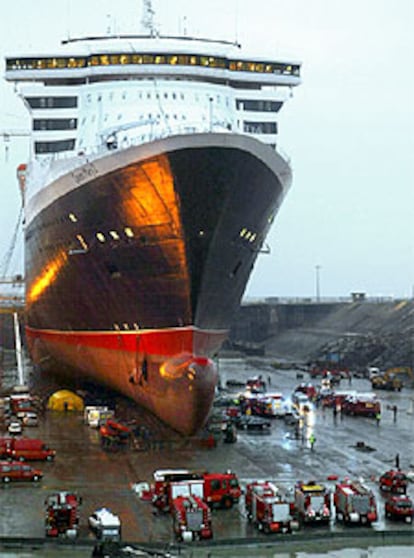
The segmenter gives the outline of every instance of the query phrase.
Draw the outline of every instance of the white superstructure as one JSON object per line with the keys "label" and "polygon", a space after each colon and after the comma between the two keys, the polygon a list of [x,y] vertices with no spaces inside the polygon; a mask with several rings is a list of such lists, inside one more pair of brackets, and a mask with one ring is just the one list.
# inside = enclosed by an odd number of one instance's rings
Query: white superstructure
{"label": "white superstructure", "polygon": [[20,93],[32,116],[32,164],[28,171],[27,187],[29,196],[58,176],[82,163],[79,158],[86,157],[90,160],[108,154],[108,150],[125,148],[176,135],[214,132],[241,134],[251,136],[275,149],[277,140],[278,112],[290,93],[290,88],[300,83],[300,63],[284,60],[272,60],[266,57],[244,55],[237,44],[185,37],[125,36],[72,40],[62,43],[58,54],[21,56],[17,58],[6,58],[6,80],[20,82]]}

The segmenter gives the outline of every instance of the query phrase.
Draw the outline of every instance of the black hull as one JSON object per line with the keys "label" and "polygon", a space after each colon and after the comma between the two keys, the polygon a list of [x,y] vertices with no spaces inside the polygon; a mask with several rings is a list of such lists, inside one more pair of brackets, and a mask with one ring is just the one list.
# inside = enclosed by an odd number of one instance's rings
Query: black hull
{"label": "black hull", "polygon": [[[152,153],[136,148],[113,154],[82,166],[45,188],[32,203],[26,234],[27,319],[33,348],[45,332],[65,333],[127,333],[134,337],[133,360],[138,367],[152,363],[154,376],[162,363],[183,352],[195,356],[212,356],[218,351],[238,307],[255,261],[290,179],[290,172],[286,163],[268,147],[244,138],[231,142],[231,136],[209,134],[205,136],[171,139],[154,143]],[[142,333],[164,331],[183,328],[202,332],[201,336],[171,335],[175,342],[150,350],[142,348]],[[39,365],[50,350],[55,360],[68,363],[71,358],[62,345],[62,337],[44,340],[41,350],[31,352]],[[108,370],[98,359],[90,357],[92,361],[82,366],[82,373],[99,379],[103,367],[102,379],[108,384]],[[131,396],[130,390],[123,388],[131,371],[123,368],[123,378],[111,383]],[[134,399],[143,403],[142,397],[132,394]],[[207,381],[210,390],[214,382]]]}

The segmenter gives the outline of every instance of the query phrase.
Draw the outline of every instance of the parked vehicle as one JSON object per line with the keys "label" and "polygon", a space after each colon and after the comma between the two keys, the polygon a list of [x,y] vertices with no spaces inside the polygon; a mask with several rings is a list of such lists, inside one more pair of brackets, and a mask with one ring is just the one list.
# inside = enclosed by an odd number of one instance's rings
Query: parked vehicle
{"label": "parked vehicle", "polygon": [[295,487],[295,504],[294,502],[295,512],[303,523],[329,523],[331,515],[330,493],[326,486],[310,480],[308,483],[298,482]]}
{"label": "parked vehicle", "polygon": [[55,457],[56,452],[48,447],[41,439],[21,438],[17,439],[13,438],[9,438],[0,443],[1,453],[10,459],[22,461],[34,461],[43,460],[52,461]]}
{"label": "parked vehicle", "polygon": [[357,482],[343,482],[336,485],[334,496],[334,504],[338,521],[342,521],[345,523],[357,523],[367,525],[377,520],[377,513],[375,496],[372,491],[362,484]]}
{"label": "parked vehicle", "polygon": [[294,391],[295,393],[298,392],[304,393],[309,399],[310,401],[314,401],[317,398],[318,394],[318,389],[311,383],[307,383],[303,382],[296,387]]}
{"label": "parked vehicle", "polygon": [[251,392],[252,393],[265,393],[266,391],[266,382],[261,378],[263,377],[259,375],[248,379],[246,383],[246,390]]}
{"label": "parked vehicle", "polygon": [[389,470],[380,476],[379,481],[380,489],[385,492],[388,492],[396,494],[406,494],[409,481],[408,477],[402,472],[398,470]]}
{"label": "parked vehicle", "polygon": [[392,496],[386,501],[385,506],[385,514],[386,518],[396,520],[400,520],[404,521],[408,523],[412,523],[414,516],[414,505],[412,500],[406,495],[401,495],[399,496]]}
{"label": "parked vehicle", "polygon": [[168,511],[173,500],[179,496],[196,496],[200,498],[212,507],[216,506],[228,509],[238,502],[241,495],[241,489],[237,477],[233,472],[229,471],[225,473],[208,473],[210,472],[199,473],[184,469],[169,469],[165,470],[159,470],[154,472],[154,482],[152,488],[153,497],[152,499],[154,506],[163,511]]}
{"label": "parked vehicle", "polygon": [[349,415],[375,417],[381,412],[381,404],[374,393],[357,393],[356,395],[345,398],[342,404],[342,413]]}
{"label": "parked vehicle", "polygon": [[270,433],[270,431],[272,424],[269,419],[265,419],[261,417],[248,415],[242,415],[236,418],[235,421],[236,428],[242,430],[252,430],[265,432]]}
{"label": "parked vehicle", "polygon": [[207,504],[199,496],[190,495],[188,496],[179,496],[173,500],[172,505],[173,526],[174,532],[178,540],[188,542],[195,540],[209,539],[213,536],[211,520],[211,512]]}
{"label": "parked vehicle", "polygon": [[42,470],[35,469],[28,465],[17,462],[12,462],[0,462],[0,479],[3,483],[7,483],[15,481],[31,481],[36,482],[40,481],[43,476]]}
{"label": "parked vehicle", "polygon": [[378,389],[392,391],[399,391],[403,388],[403,384],[402,380],[393,373],[386,372],[383,374],[379,374],[375,376],[371,379],[371,384],[373,389]]}
{"label": "parked vehicle", "polygon": [[65,536],[69,538],[74,538],[78,535],[79,523],[79,507],[81,504],[81,498],[75,493],[64,491],[60,491],[48,496],[45,501],[46,511],[45,526],[46,536],[51,537]]}
{"label": "parked vehicle", "polygon": [[18,435],[22,434],[22,426],[19,420],[13,420],[9,423],[8,428],[8,433],[11,435]]}
{"label": "parked vehicle", "polygon": [[216,506],[227,509],[231,508],[235,504],[237,504],[242,494],[238,479],[235,473],[228,471],[225,473],[203,473],[204,486],[203,499],[211,506]]}
{"label": "parked vehicle", "polygon": [[95,533],[97,539],[104,541],[119,541],[121,538],[121,522],[119,517],[106,508],[101,508],[91,514],[88,519],[89,528]]}
{"label": "parked vehicle", "polygon": [[131,429],[127,426],[123,424],[112,419],[107,419],[104,424],[100,426],[99,431],[100,432],[101,444],[103,448],[114,448],[126,447],[130,442],[132,433]]}
{"label": "parked vehicle", "polygon": [[275,532],[289,533],[299,528],[299,522],[292,516],[290,503],[284,498],[276,485],[269,481],[256,481],[248,484],[247,483],[245,495],[245,505],[248,519],[261,531],[265,533],[277,533]]}
{"label": "parked vehicle", "polygon": [[84,419],[85,423],[92,428],[98,428],[105,423],[108,419],[112,419],[114,416],[114,411],[109,409],[107,406],[86,406],[84,410]]}

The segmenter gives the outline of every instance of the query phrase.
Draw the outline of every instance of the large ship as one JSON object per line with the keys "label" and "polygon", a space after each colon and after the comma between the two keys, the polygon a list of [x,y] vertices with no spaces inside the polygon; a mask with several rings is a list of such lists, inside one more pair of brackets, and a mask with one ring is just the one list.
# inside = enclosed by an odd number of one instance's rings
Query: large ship
{"label": "large ship", "polygon": [[20,168],[20,179],[25,195],[26,332],[32,361],[39,369],[77,379],[88,378],[103,383],[138,402],[182,434],[193,434],[204,424],[213,400],[217,378],[214,358],[226,337],[255,262],[292,178],[290,166],[277,149],[278,112],[300,80],[300,63],[289,60],[244,54],[239,44],[182,36],[161,36],[151,28],[143,35],[88,37],[63,41],[54,52],[6,57],[6,80],[14,83],[31,117],[31,160]]}

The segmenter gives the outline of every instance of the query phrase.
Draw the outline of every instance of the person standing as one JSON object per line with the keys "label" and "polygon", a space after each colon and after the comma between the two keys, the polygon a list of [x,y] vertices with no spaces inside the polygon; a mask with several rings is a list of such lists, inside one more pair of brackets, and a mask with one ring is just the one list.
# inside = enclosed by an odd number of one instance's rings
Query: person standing
{"label": "person standing", "polygon": [[400,470],[400,457],[398,452],[395,457],[395,466],[397,470]]}
{"label": "person standing", "polygon": [[310,447],[311,451],[313,451],[316,440],[314,433],[312,432],[310,435],[309,439]]}
{"label": "person standing", "polygon": [[375,418],[376,418],[376,422],[377,426],[379,426],[381,418],[381,413],[379,412],[377,412]]}

